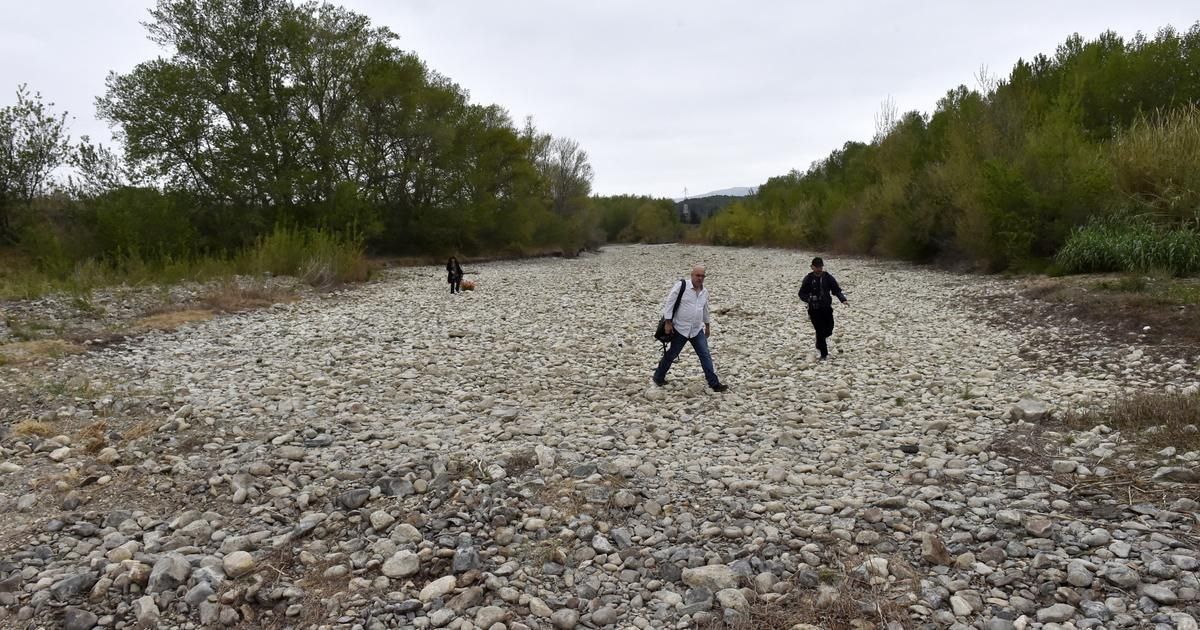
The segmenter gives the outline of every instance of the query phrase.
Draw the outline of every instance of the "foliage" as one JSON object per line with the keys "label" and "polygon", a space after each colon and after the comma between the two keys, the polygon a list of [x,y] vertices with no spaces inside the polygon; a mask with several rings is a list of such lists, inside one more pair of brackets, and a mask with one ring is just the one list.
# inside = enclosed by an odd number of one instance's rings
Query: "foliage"
{"label": "foliage", "polygon": [[1166,271],[1178,276],[1200,273],[1200,230],[1188,228],[1165,228],[1144,219],[1094,221],[1074,231],[1054,260],[1067,272],[1078,273],[1111,272],[1119,271],[1132,272]]}
{"label": "foliage", "polygon": [[1200,159],[1200,105],[1191,103],[1177,109],[1139,116],[1130,127],[1119,132],[1112,144],[1110,157],[1118,190],[1140,211],[1149,213],[1167,222],[1200,226]]}
{"label": "foliage", "polygon": [[[60,116],[20,87],[16,104],[0,111],[0,239],[20,242],[21,259],[55,283],[85,273],[83,283],[122,272],[140,278],[145,267],[158,267],[165,276],[205,260],[301,274],[318,283],[364,276],[357,262],[366,248],[385,254],[447,255],[557,250],[570,255],[605,242],[599,212],[589,199],[593,169],[578,142],[539,131],[530,119],[518,130],[502,107],[471,103],[467,91],[394,44],[398,35],[336,5],[275,0],[158,0],[146,25],[150,39],[164,50],[163,56],[137,64],[129,73],[111,73],[96,108],[120,136],[120,152],[84,139],[76,146],[68,145]],[[666,240],[675,233],[648,210],[629,239]],[[52,170],[66,164],[74,170],[57,196],[46,189]]]}
{"label": "foliage", "polygon": [[345,237],[323,230],[307,230],[281,227],[259,240],[257,244],[242,256],[241,266],[251,272],[295,276],[314,286],[324,286],[339,283],[366,280],[367,272],[361,243],[353,238]]}
{"label": "foliage", "polygon": [[[849,142],[806,170],[772,178],[753,197],[732,205],[703,222],[700,233],[711,243],[822,247],[927,262],[961,262],[986,271],[1043,267],[1070,239],[1077,244],[1064,260],[1080,257],[1080,243],[1107,239],[1096,231],[1073,233],[1094,218],[1126,215],[1131,209],[1165,226],[1200,225],[1200,121],[1200,22],[1183,34],[1167,27],[1151,38],[1140,34],[1126,41],[1110,31],[1089,42],[1072,35],[1050,56],[1018,61],[1007,77],[982,80],[979,91],[960,86],[947,92],[930,115],[912,111],[898,116],[889,102],[877,120],[878,132],[870,143]],[[1137,242],[1162,242],[1126,256],[1157,260],[1179,273],[1191,273],[1189,232],[1169,229]]]}
{"label": "foliage", "polygon": [[67,161],[69,152],[69,140],[64,129],[66,113],[55,115],[47,111],[54,103],[44,103],[38,93],[30,94],[26,86],[22,85],[17,88],[15,105],[0,107],[0,242],[14,240],[16,236],[15,218],[18,213],[29,208],[35,198],[46,193],[52,172]]}
{"label": "foliage", "polygon": [[[95,288],[119,285],[171,284],[188,281],[202,281],[236,275],[291,275],[317,287],[367,280],[369,271],[361,241],[325,230],[279,227],[241,250],[226,254],[177,255],[169,253],[142,254],[137,248],[118,255],[74,261],[68,256],[49,257],[9,252],[0,267],[0,299],[29,299],[55,292],[64,292],[81,295]],[[42,245],[44,251],[53,251],[54,246]]]}
{"label": "foliage", "polygon": [[593,197],[590,202],[598,213],[600,226],[604,232],[604,239],[609,242],[631,242],[654,243],[673,242],[679,239],[682,228],[675,204],[667,199],[655,199],[650,197],[625,195],[608,197]]}

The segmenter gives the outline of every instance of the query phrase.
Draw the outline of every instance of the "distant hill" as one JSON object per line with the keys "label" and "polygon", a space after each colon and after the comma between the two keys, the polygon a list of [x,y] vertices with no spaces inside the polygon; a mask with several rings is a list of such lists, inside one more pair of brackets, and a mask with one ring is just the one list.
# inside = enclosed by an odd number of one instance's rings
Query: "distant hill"
{"label": "distant hill", "polygon": [[[743,196],[725,195],[709,195],[707,196],[690,198],[686,200],[677,201],[675,205],[677,214],[683,222],[699,223],[704,219],[730,204],[743,198]],[[685,216],[685,205],[687,211]]]}
{"label": "distant hill", "polygon": [[[689,195],[688,199],[697,199],[718,196],[724,196],[737,197],[748,196],[754,194],[756,188],[750,187],[732,187],[695,195]],[[679,202],[685,199],[684,198],[675,198],[674,201]]]}

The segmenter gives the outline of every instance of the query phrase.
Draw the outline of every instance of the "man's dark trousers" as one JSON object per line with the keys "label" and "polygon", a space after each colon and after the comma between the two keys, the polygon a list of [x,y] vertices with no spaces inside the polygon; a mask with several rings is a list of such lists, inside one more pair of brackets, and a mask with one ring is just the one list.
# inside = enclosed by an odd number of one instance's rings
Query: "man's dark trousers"
{"label": "man's dark trousers", "polygon": [[828,349],[826,339],[831,336],[834,328],[834,319],[832,305],[825,307],[815,307],[808,310],[809,317],[815,331],[816,337],[816,347],[822,358],[828,357]]}

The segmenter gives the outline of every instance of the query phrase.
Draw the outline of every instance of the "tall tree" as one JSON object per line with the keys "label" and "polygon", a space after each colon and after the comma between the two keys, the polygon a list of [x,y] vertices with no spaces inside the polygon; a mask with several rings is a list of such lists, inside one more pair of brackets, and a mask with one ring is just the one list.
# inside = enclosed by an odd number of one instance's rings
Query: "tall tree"
{"label": "tall tree", "polygon": [[97,100],[100,115],[119,127],[129,160],[147,168],[169,185],[183,187],[218,201],[254,210],[264,222],[281,218],[299,220],[312,202],[330,197],[339,180],[357,174],[347,157],[338,153],[345,145],[353,108],[372,65],[391,54],[389,43],[396,36],[386,29],[370,27],[366,18],[329,5],[307,4],[296,6],[287,0],[160,0],[147,26],[151,40],[173,52],[170,57],[138,64],[128,75],[110,74],[105,96]]}
{"label": "tall tree", "polygon": [[69,139],[64,130],[66,113],[54,114],[49,111],[54,103],[44,103],[39,93],[30,94],[26,86],[22,85],[16,90],[16,104],[0,108],[0,240],[14,242],[16,238],[14,215],[20,210],[28,207],[35,197],[45,193],[53,171],[67,161],[70,153]]}

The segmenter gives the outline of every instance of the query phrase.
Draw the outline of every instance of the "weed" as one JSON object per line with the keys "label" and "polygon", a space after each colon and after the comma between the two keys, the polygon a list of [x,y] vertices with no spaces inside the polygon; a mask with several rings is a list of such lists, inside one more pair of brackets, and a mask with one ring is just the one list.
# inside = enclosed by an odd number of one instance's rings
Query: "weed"
{"label": "weed", "polygon": [[1137,394],[1106,409],[1068,414],[1064,421],[1073,428],[1088,429],[1101,424],[1121,430],[1128,436],[1153,448],[1174,446],[1181,452],[1200,449],[1200,394]]}
{"label": "weed", "polygon": [[274,289],[264,285],[252,286],[242,286],[232,281],[225,281],[201,298],[202,302],[214,310],[221,312],[235,312],[258,308],[264,308],[279,303],[295,301],[298,297],[295,293],[280,289]]}
{"label": "weed", "polygon": [[1113,281],[1100,281],[1096,286],[1101,289],[1109,291],[1131,293],[1141,293],[1147,291],[1148,281],[1144,276],[1136,275],[1127,275]]}
{"label": "weed", "polygon": [[81,442],[87,453],[97,453],[107,445],[107,441],[105,435],[108,427],[105,421],[101,420],[91,423],[80,430],[77,437],[79,442]]}
{"label": "weed", "polygon": [[54,434],[53,428],[49,424],[34,420],[24,420],[13,427],[13,434],[19,437],[27,437],[31,436],[48,437]]}
{"label": "weed", "polygon": [[77,311],[95,317],[100,317],[104,315],[104,309],[98,306],[91,301],[90,296],[86,293],[82,293],[72,296],[72,304]]}
{"label": "weed", "polygon": [[0,346],[0,356],[8,363],[21,363],[34,361],[40,358],[58,358],[68,354],[83,352],[83,347],[61,340],[51,339],[49,340],[23,341],[7,344]]}
{"label": "weed", "polygon": [[147,420],[139,423],[129,429],[122,434],[122,438],[126,441],[133,441],[154,433],[157,431],[157,424],[152,421]]}
{"label": "weed", "polygon": [[214,313],[208,310],[186,309],[159,313],[139,320],[136,324],[136,328],[144,329],[163,330],[167,331],[176,329],[186,324],[196,322],[212,320]]}

